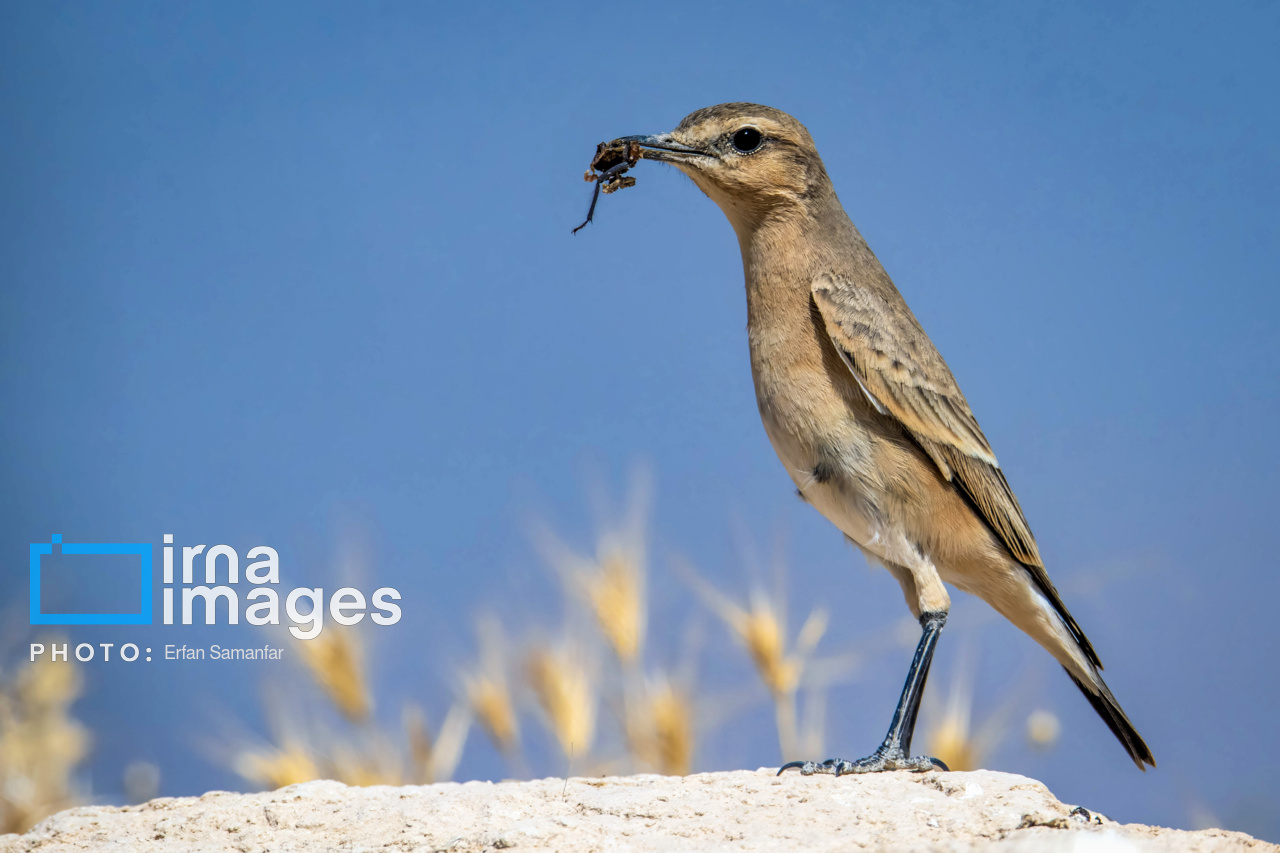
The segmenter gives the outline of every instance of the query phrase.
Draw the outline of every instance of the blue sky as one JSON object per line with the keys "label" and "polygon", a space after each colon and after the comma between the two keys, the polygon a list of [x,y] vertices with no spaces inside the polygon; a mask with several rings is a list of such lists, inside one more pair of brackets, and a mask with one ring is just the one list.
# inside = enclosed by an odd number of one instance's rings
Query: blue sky
{"label": "blue sky", "polygon": [[[455,665],[471,654],[473,615],[495,609],[520,631],[560,605],[524,529],[538,516],[586,548],[593,483],[620,496],[636,463],[654,471],[654,570],[661,578],[677,552],[728,588],[741,583],[742,529],[759,551],[785,554],[794,620],[820,601],[833,607],[832,649],[875,634],[906,613],[892,579],[869,571],[829,524],[796,500],[758,422],[747,360],[740,259],[720,211],[674,170],[642,164],[636,188],[602,199],[594,225],[571,237],[590,197],[581,175],[600,139],[668,130],[694,108],[735,99],[765,103],[793,113],[810,128],[846,207],[951,365],[1021,499],[1053,576],[1107,664],[1108,680],[1156,754],[1160,768],[1141,777],[1047,656],[971,601],[979,711],[1021,681],[1064,719],[1064,747],[1040,756],[1011,743],[992,764],[1041,778],[1061,797],[1125,819],[1189,826],[1199,808],[1231,826],[1280,840],[1273,804],[1279,791],[1274,546],[1280,403],[1277,60],[1280,13],[1273,4],[840,3],[556,4],[18,4],[0,9],[0,402],[0,602],[25,626],[27,545],[60,531],[68,541],[136,541],[277,546],[287,588],[341,576],[345,551],[359,552],[368,587],[394,585],[405,594],[405,620],[378,633],[378,689],[390,718],[403,697],[443,714]],[[89,781],[109,792],[129,759],[156,761],[166,795],[242,784],[200,748],[211,704],[260,727],[260,684],[241,669],[94,669],[77,713],[98,735]],[[870,751],[882,735],[910,653],[903,650],[830,695],[828,747],[850,757]],[[763,705],[736,732],[705,743],[700,770],[777,763]],[[686,595],[666,591],[654,639],[676,657]],[[473,740],[457,775],[497,778],[505,772],[491,749]],[[941,693],[962,645],[944,636],[931,688]],[[245,634],[198,627],[179,639],[205,644]],[[724,674],[713,642],[700,663],[709,680]],[[123,633],[84,627],[69,634],[94,643]]]}

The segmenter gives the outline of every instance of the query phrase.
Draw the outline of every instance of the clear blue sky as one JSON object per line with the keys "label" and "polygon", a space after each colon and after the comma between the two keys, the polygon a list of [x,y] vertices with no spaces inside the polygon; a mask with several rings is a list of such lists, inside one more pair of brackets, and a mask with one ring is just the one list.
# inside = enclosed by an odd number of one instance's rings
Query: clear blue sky
{"label": "clear blue sky", "polygon": [[[832,649],[878,631],[905,613],[894,581],[868,571],[823,518],[797,502],[758,422],[749,373],[737,242],[721,213],[676,171],[642,164],[636,188],[603,199],[594,225],[572,237],[589,197],[581,176],[598,140],[668,130],[693,108],[736,99],[786,109],[809,126],[846,207],[957,374],[1029,517],[1051,571],[1108,666],[1108,679],[1157,756],[1160,769],[1140,776],[1064,676],[1011,627],[993,624],[981,634],[977,706],[990,708],[1031,665],[1038,698],[1063,714],[1066,744],[1044,757],[1010,745],[994,764],[1041,778],[1060,796],[1127,819],[1188,825],[1197,803],[1231,826],[1280,840],[1275,535],[1280,369],[1278,264],[1280,9],[1272,3],[966,3],[334,4],[8,2],[0,13],[0,604],[23,626],[27,544],[60,532],[70,541],[176,541],[277,546],[287,587],[331,580],[349,529],[365,544],[367,586],[396,585],[405,595],[405,621],[379,634],[379,690],[389,720],[404,697],[444,712],[454,665],[471,653],[470,618],[489,606],[523,626],[554,607],[555,594],[521,527],[529,514],[551,515],[568,538],[589,541],[585,484],[597,479],[617,494],[637,459],[655,471],[655,572],[678,550],[728,587],[739,577],[734,530],[752,528],[761,551],[782,534],[796,618],[819,600],[837,607]],[[77,713],[97,733],[93,787],[109,792],[131,758],[158,762],[166,795],[241,784],[199,748],[214,703],[258,726],[259,685],[237,668],[95,669]],[[904,651],[830,697],[830,750],[853,758],[878,744],[910,653]],[[778,761],[765,711],[756,737],[709,742],[699,768],[753,767]],[[458,776],[501,777],[497,756],[474,740]],[[945,688],[959,647],[945,635],[931,687]],[[71,630],[75,641],[123,637],[106,628]],[[198,629],[182,636],[203,644],[234,635]]]}

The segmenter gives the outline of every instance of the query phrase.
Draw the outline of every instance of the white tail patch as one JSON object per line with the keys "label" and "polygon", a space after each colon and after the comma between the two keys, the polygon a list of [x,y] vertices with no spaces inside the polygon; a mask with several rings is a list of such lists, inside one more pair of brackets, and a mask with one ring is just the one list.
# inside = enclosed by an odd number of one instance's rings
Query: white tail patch
{"label": "white tail patch", "polygon": [[1056,642],[1051,645],[1041,641],[1042,645],[1079,680],[1095,692],[1099,678],[1066,624],[1057,611],[1043,594],[1038,589],[1031,589],[1031,595],[1040,612],[1040,621],[1050,629]]}

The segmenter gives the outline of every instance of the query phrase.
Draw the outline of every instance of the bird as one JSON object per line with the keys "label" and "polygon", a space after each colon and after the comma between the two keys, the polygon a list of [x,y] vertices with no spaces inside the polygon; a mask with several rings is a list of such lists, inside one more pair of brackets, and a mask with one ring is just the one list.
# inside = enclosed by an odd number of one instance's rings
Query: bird
{"label": "bird", "polygon": [[620,174],[643,158],[678,168],[724,212],[737,237],[744,271],[750,364],[759,412],[769,440],[802,499],[833,523],[871,562],[884,567],[899,582],[907,606],[921,627],[921,636],[885,739],[871,755],[857,760],[791,761],[778,770],[798,769],[803,775],[947,769],[937,758],[911,755],[912,737],[933,654],[951,606],[947,585],[981,598],[1055,657],[1140,770],[1156,766],[1153,755],[1103,679],[1099,656],[1052,583],[1025,515],[951,370],[844,209],[808,130],[791,115],[767,106],[737,102],[696,109],[668,133],[622,137],[598,147],[593,167],[604,170],[605,192],[635,183]]}

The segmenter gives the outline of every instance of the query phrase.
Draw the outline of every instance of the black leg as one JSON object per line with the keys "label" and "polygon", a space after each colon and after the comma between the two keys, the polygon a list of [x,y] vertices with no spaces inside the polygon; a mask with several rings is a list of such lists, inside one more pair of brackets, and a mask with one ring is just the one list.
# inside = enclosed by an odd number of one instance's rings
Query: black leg
{"label": "black leg", "polygon": [[905,754],[909,755],[918,713],[938,638],[946,620],[946,613],[925,613],[921,619],[923,631],[896,710],[884,743],[885,748],[897,743]]}
{"label": "black leg", "polygon": [[851,762],[843,759],[831,759],[825,762],[799,761],[791,762],[780,768],[779,775],[787,769],[798,768],[804,776],[820,773],[838,775],[904,769],[920,772],[935,769],[948,770],[940,760],[924,756],[910,757],[910,748],[920,704],[938,637],[946,621],[946,612],[923,614],[920,619],[923,631],[887,734],[881,746],[871,756]]}

